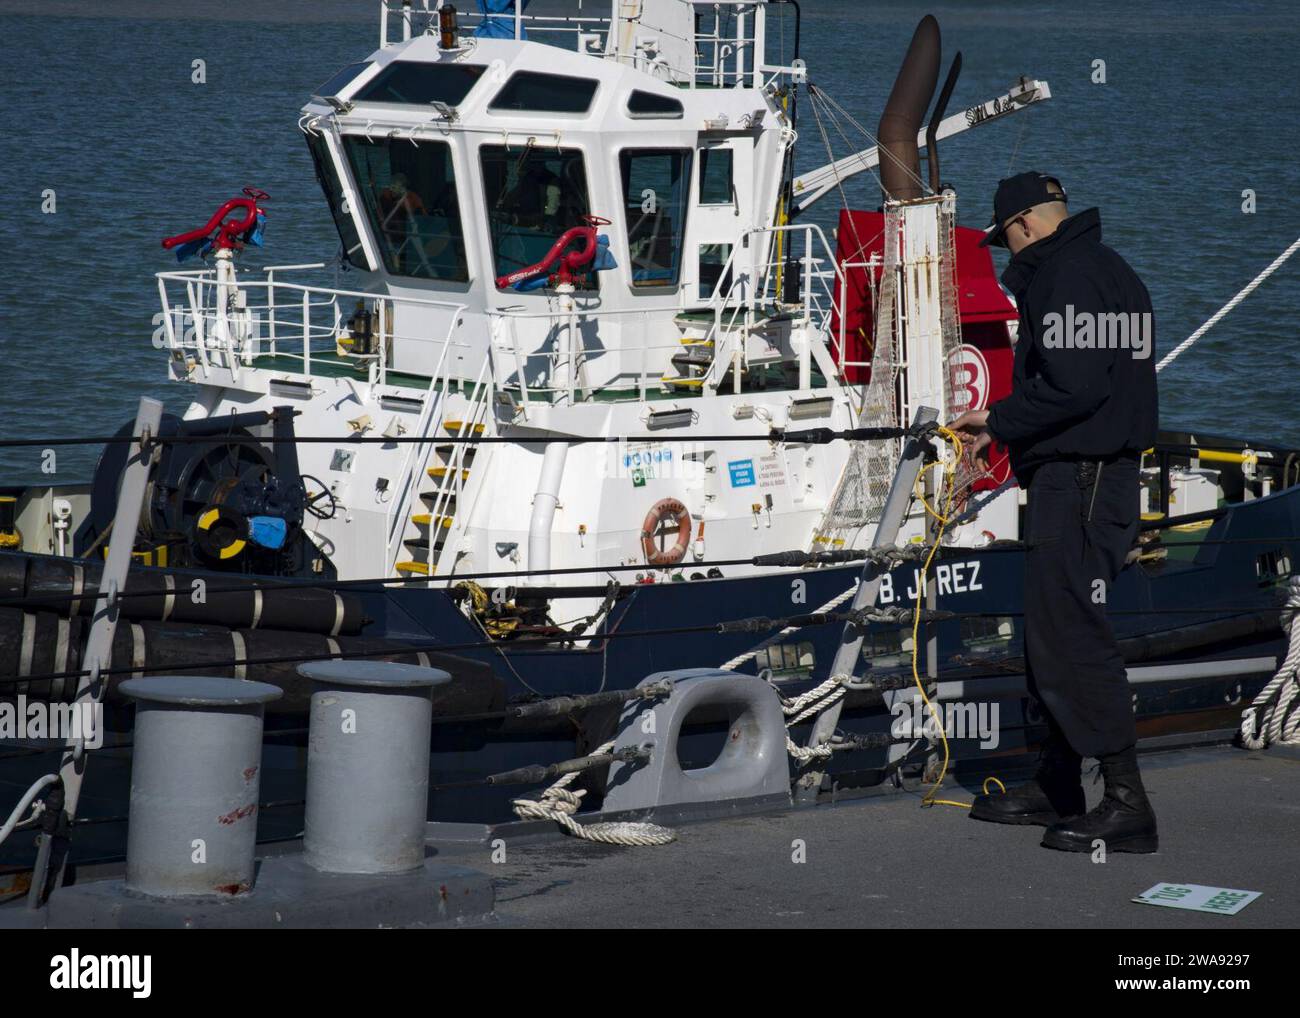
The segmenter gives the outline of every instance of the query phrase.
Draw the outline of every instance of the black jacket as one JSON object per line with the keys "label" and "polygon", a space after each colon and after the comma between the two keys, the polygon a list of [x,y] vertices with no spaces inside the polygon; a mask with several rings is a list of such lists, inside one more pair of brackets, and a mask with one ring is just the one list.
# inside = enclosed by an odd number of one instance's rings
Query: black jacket
{"label": "black jacket", "polygon": [[1030,245],[1015,256],[1000,278],[1016,297],[1020,312],[1019,335],[1015,350],[1012,394],[992,406],[987,423],[993,437],[1008,447],[1013,470],[1023,487],[1041,463],[1135,454],[1151,447],[1156,438],[1157,406],[1152,306],[1146,287],[1122,257],[1102,243],[1099,211],[1090,208],[1063,221],[1052,235]]}

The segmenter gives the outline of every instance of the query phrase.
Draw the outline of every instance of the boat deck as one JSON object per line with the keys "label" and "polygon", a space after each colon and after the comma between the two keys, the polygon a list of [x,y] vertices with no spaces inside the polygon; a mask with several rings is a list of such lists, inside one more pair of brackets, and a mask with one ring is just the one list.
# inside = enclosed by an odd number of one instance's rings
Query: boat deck
{"label": "boat deck", "polygon": [[[904,790],[813,809],[692,824],[679,829],[679,841],[666,847],[625,849],[556,837],[507,847],[507,861],[497,866],[472,861],[495,878],[497,915],[503,925],[522,927],[598,927],[1135,928],[1152,929],[1291,928],[1300,909],[1294,866],[1300,826],[1300,753],[1274,750],[1252,753],[1225,746],[1170,751],[1143,756],[1144,776],[1161,825],[1161,852],[1147,856],[1111,854],[1105,863],[1040,847],[1041,828],[974,823],[959,807],[920,808],[920,793],[910,780]],[[1187,882],[1263,892],[1261,896],[1233,918],[1138,904],[1129,900],[1160,881]],[[953,799],[968,801],[975,790],[945,783]],[[795,839],[806,844],[806,863],[791,862]],[[1088,786],[1090,802],[1100,796],[1100,783]]]}

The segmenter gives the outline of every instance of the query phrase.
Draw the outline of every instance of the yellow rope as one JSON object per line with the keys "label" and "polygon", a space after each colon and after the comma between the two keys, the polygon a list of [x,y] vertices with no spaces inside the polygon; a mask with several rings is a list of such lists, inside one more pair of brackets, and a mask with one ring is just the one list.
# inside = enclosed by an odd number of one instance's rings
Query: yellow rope
{"label": "yellow rope", "polygon": [[[969,809],[972,804],[935,797],[942,785],[950,764],[950,750],[945,726],[936,706],[928,696],[919,674],[919,650],[920,590],[912,625],[912,675],[918,691],[936,725],[943,748],[943,763],[938,777],[922,798],[922,806],[946,805]],[[939,548],[944,531],[950,519],[955,486],[956,466],[964,453],[960,437],[950,429],[940,426],[937,433],[953,446],[953,456],[944,467],[944,502],[942,514],[931,507],[921,491],[917,493],[927,513],[937,521],[938,525],[934,540],[921,568],[922,586],[929,581],[928,575],[931,563]],[[991,776],[986,778],[983,787],[986,794],[990,782],[995,782],[1005,794],[1005,787],[999,779]],[[924,476],[920,475],[918,485]]]}
{"label": "yellow rope", "polygon": [[512,633],[519,625],[521,620],[517,617],[512,617],[503,613],[516,608],[514,603],[510,602],[502,606],[502,616],[491,614],[492,601],[486,590],[472,580],[465,580],[455,585],[454,589],[465,589],[469,595],[473,612],[486,633],[491,637],[499,639]]}

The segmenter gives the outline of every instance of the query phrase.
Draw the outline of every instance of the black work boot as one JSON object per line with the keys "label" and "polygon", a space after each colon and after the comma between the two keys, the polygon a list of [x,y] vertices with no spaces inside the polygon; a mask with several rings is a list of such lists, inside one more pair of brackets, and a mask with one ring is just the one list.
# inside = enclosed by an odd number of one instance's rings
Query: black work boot
{"label": "black work boot", "polygon": [[1043,747],[1038,768],[1033,779],[1023,785],[1015,786],[1005,792],[997,791],[976,796],[969,814],[974,819],[999,823],[1022,825],[1049,825],[1084,812],[1086,803],[1081,780],[1082,758],[1070,748],[1063,736],[1053,733]]}
{"label": "black work boot", "polygon": [[1156,819],[1146,795],[1140,775],[1135,746],[1123,751],[1099,757],[1105,788],[1103,797],[1098,805],[1085,815],[1064,820],[1049,827],[1042,840],[1042,846],[1065,851],[1091,852],[1099,840],[1108,852],[1152,853],[1157,851],[1158,839]]}

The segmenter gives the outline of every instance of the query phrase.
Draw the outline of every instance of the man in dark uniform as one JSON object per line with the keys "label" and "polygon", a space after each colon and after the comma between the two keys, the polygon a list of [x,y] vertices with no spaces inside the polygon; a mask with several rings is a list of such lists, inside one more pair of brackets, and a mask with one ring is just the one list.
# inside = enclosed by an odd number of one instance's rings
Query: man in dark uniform
{"label": "man in dark uniform", "polygon": [[[1001,180],[994,201],[994,220],[983,243],[1007,247],[1014,256],[1001,278],[1017,299],[1020,315],[1011,394],[987,410],[966,412],[953,423],[976,458],[986,461],[991,441],[1006,445],[1019,484],[1027,490],[1024,633],[1028,688],[1046,716],[1049,732],[1035,776],[1028,784],[975,799],[970,816],[984,821],[1046,825],[1045,847],[1089,852],[1101,841],[1108,851],[1153,852],[1157,847],[1156,820],[1144,790],[1137,763],[1135,723],[1123,660],[1106,616],[1107,596],[1135,541],[1139,514],[1139,455],[1156,441],[1157,409],[1152,308],[1147,290],[1126,261],[1101,242],[1100,217],[1095,207],[1070,216],[1059,180],[1031,171]],[[1080,775],[1083,757],[1098,758],[1106,787],[1100,803],[1088,813]]]}

